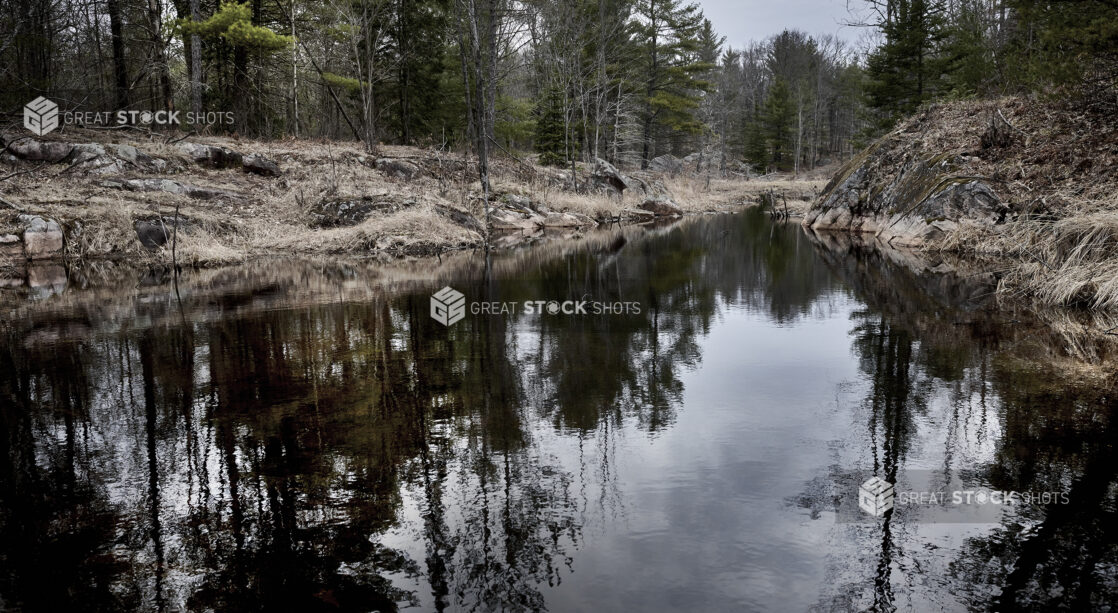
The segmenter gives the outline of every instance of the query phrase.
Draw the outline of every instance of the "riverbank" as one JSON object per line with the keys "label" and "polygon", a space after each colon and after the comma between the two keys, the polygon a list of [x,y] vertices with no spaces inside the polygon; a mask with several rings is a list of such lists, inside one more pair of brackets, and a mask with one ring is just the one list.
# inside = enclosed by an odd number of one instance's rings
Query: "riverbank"
{"label": "riverbank", "polygon": [[[178,137],[154,133],[67,129],[39,139],[21,135],[4,135],[0,187],[0,258],[12,266],[27,260],[65,259],[71,261],[121,259],[152,266],[179,265],[208,267],[239,263],[262,256],[428,256],[479,246],[485,234],[485,212],[475,163],[459,153],[410,147],[380,146],[375,156],[365,152],[358,143],[295,140],[268,142],[229,138]],[[539,166],[503,153],[491,165],[492,186],[491,239],[496,246],[506,246],[548,235],[576,236],[603,223],[645,223],[663,217],[734,210],[770,194],[793,212],[805,210],[824,185],[823,174],[797,180],[783,175],[752,180],[719,178],[711,171],[695,172],[686,161],[667,159],[655,171],[629,172],[605,164],[579,165],[574,172]]]}
{"label": "riverbank", "polygon": [[1026,295],[1045,304],[1112,310],[1118,308],[1118,149],[1118,124],[1112,116],[1048,100],[1011,97],[986,101],[966,101],[931,105],[907,120],[840,169],[804,218],[804,225],[818,231],[840,231],[871,235],[888,244],[959,254],[969,258],[991,260],[1001,294]]}

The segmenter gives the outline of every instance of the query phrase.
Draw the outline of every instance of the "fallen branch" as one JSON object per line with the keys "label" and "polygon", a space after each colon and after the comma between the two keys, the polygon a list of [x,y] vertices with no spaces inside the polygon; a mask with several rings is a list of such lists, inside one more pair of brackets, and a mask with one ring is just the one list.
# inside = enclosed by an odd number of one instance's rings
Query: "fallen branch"
{"label": "fallen branch", "polygon": [[24,208],[10,201],[0,197],[0,203],[13,209],[17,211],[24,212],[25,210]]}
{"label": "fallen branch", "polygon": [[0,177],[0,181],[5,181],[14,177],[33,172],[39,169],[37,167],[35,168],[28,169],[21,171],[14,172],[2,177]]}
{"label": "fallen branch", "polygon": [[196,134],[195,130],[191,130],[190,132],[179,138],[173,140],[169,140],[164,143],[168,145],[177,143]]}

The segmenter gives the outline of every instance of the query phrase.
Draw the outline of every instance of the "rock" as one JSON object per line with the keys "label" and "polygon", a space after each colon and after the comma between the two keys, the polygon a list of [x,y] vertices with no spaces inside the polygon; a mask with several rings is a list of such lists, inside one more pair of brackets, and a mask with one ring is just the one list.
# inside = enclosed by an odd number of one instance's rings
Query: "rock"
{"label": "rock", "polygon": [[649,163],[649,169],[655,172],[667,173],[674,176],[683,171],[683,162],[674,156],[669,154],[653,158]]}
{"label": "rock", "polygon": [[52,163],[57,163],[67,158],[73,149],[74,144],[59,142],[43,142],[32,139],[22,139],[8,143],[8,149],[18,158],[29,161],[44,161]]}
{"label": "rock", "polygon": [[533,202],[529,197],[516,194],[505,194],[501,199],[510,207],[526,213],[534,212]]}
{"label": "rock", "polygon": [[893,173],[881,170],[898,158],[898,152],[891,150],[888,141],[879,141],[840,170],[824,190],[822,197],[805,216],[803,224],[814,230],[871,232],[885,242],[899,246],[920,246],[941,240],[964,220],[971,224],[992,227],[1003,222],[1009,210],[990,186],[961,169],[970,159],[941,155],[929,157],[903,157],[904,162]]}
{"label": "rock", "polygon": [[178,145],[179,150],[183,151],[194,162],[200,165],[216,168],[234,168],[243,166],[243,155],[237,152],[224,147],[195,143],[185,142]]}
{"label": "rock", "polygon": [[247,172],[264,176],[279,176],[282,174],[278,165],[273,161],[260,154],[251,154],[243,156],[242,161],[243,169]]}
{"label": "rock", "polygon": [[436,212],[449,219],[454,223],[467,229],[472,230],[480,234],[484,234],[484,225],[474,217],[468,213],[448,206],[436,205],[435,208]]}
{"label": "rock", "polygon": [[684,165],[693,165],[696,172],[711,169],[720,169],[722,166],[722,156],[720,152],[716,151],[708,151],[704,153],[694,152],[684,157],[682,161]]}
{"label": "rock", "polygon": [[56,221],[37,216],[25,215],[20,215],[19,219],[25,226],[23,237],[24,251],[27,259],[45,259],[62,256],[64,244],[62,229]]}
{"label": "rock", "polygon": [[75,144],[59,142],[42,142],[29,139],[11,143],[10,148],[19,158],[30,161],[44,161],[52,163],[68,163],[76,168],[97,174],[105,174],[118,172],[128,167],[133,167],[161,172],[166,170],[168,164],[164,160],[147,155],[131,145],[103,144],[93,143]]}
{"label": "rock", "polygon": [[221,189],[181,183],[169,179],[153,178],[140,178],[136,179],[111,179],[100,182],[100,186],[141,192],[160,191],[175,194],[180,194],[196,199],[209,200],[221,198],[236,200],[245,198],[242,194]]}
{"label": "rock", "polygon": [[18,236],[11,233],[6,235],[0,235],[0,258],[13,259],[22,259],[24,256],[22,239]]}
{"label": "rock", "polygon": [[587,224],[578,218],[571,214],[565,213],[549,213],[544,219],[543,226],[551,228],[572,227],[579,227]]}
{"label": "rock", "polygon": [[653,220],[656,216],[653,212],[640,209],[626,208],[621,211],[619,218],[640,222]]}
{"label": "rock", "polygon": [[621,194],[633,185],[628,177],[621,173],[618,169],[608,162],[600,158],[596,158],[594,168],[591,174],[590,178],[595,187],[606,189],[610,189],[617,194]]}
{"label": "rock", "polygon": [[94,174],[114,174],[123,170],[129,164],[126,160],[114,156],[102,145],[94,143],[75,144],[67,161],[72,165]]}
{"label": "rock", "polygon": [[658,196],[645,200],[638,208],[651,213],[658,217],[681,216],[683,213],[682,209],[671,199],[664,196]]}
{"label": "rock", "polygon": [[389,213],[398,211],[416,204],[416,200],[397,200],[381,195],[347,199],[340,199],[321,202],[312,209],[312,226],[321,228],[354,226],[361,223],[367,219],[374,213]]}
{"label": "rock", "polygon": [[376,168],[386,175],[392,177],[410,180],[422,174],[419,166],[409,161],[397,159],[381,158],[376,161]]}
{"label": "rock", "polygon": [[519,214],[515,212],[503,209],[497,209],[490,212],[490,226],[493,230],[504,231],[534,231],[543,225],[544,219],[537,215]]}

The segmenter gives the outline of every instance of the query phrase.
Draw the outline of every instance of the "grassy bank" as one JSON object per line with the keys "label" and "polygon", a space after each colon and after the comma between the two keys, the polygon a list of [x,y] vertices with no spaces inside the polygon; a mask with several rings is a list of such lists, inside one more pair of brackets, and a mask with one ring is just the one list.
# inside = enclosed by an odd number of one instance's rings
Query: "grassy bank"
{"label": "grassy bank", "polygon": [[[3,155],[6,180],[0,183],[0,235],[16,231],[18,215],[35,215],[59,221],[65,233],[65,257],[74,261],[117,257],[154,265],[171,263],[172,253],[181,265],[217,266],[273,255],[432,255],[482,244],[485,214],[475,164],[459,153],[407,147],[381,146],[374,157],[355,143],[295,140],[271,142],[223,138],[189,138],[189,142],[224,148],[245,156],[259,156],[278,165],[278,177],[201,164],[183,152],[183,144],[158,134],[70,129],[39,140],[64,144],[128,145],[157,162],[98,165],[92,162],[74,163],[74,156],[54,163],[12,154],[23,135],[4,136],[10,150]],[[589,185],[590,166],[578,166],[574,181],[568,171],[544,167],[507,155],[493,162],[494,205],[510,211],[549,212],[580,220],[561,227],[493,232],[505,245],[543,233],[577,234],[601,223],[638,223],[651,216],[638,208],[651,193],[629,188],[621,197]],[[823,173],[797,180],[783,176],[749,180],[718,177],[716,172],[686,170],[677,174],[633,172],[653,193],[669,197],[686,214],[728,210],[757,203],[760,194],[772,193],[793,212],[802,211],[822,186]],[[144,247],[137,234],[142,225],[170,238],[163,245]],[[138,180],[171,179],[177,192],[135,187]],[[327,216],[352,206],[362,207],[366,217],[341,221]]]}
{"label": "grassy bank", "polygon": [[[925,249],[955,253],[974,259],[989,259],[1000,278],[999,291],[1005,294],[1030,296],[1046,304],[1085,307],[1104,310],[1118,309],[1118,121],[1110,114],[1070,106],[1064,102],[1039,98],[1010,97],[993,100],[963,101],[931,105],[908,119],[837,174],[829,189],[854,176],[844,186],[846,217],[831,215],[842,225],[880,234],[891,227],[943,228],[921,244]],[[997,203],[980,203],[967,196],[981,192],[975,185],[996,195]],[[881,193],[904,196],[881,205]],[[885,210],[867,210],[867,202],[872,204]]]}

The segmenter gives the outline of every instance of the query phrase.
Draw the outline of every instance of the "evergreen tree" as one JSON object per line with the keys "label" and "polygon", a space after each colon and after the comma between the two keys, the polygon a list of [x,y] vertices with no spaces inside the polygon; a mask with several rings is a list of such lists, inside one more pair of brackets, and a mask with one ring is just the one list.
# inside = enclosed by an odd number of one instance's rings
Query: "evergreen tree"
{"label": "evergreen tree", "polygon": [[752,169],[758,172],[764,172],[770,161],[770,156],[763,122],[756,116],[747,122],[745,136],[745,159]]}
{"label": "evergreen tree", "polygon": [[1110,105],[1118,105],[1114,93],[1118,86],[1118,3],[1112,0],[1071,0],[1064,2],[1044,2],[1036,0],[1007,0],[1008,4],[1018,12],[1022,23],[1019,30],[1032,36],[1021,35],[1015,42],[1012,51],[1023,70],[1021,80],[1033,87],[1041,87],[1050,84],[1079,86],[1096,101],[1108,101]]}
{"label": "evergreen tree", "polygon": [[989,34],[990,30],[985,18],[985,8],[981,0],[961,0],[950,22],[944,29],[943,62],[947,93],[956,97],[968,96],[994,91],[994,83],[997,77],[995,58],[996,46]]}
{"label": "evergreen tree", "polygon": [[641,115],[643,136],[642,155],[642,167],[646,168],[655,148],[654,138],[656,127],[663,127],[674,132],[697,133],[702,129],[702,124],[695,115],[702,92],[709,91],[712,86],[700,77],[714,66],[701,60],[699,38],[704,17],[696,4],[683,5],[681,0],[637,0],[634,10],[638,18],[635,24],[635,43],[640,51],[636,71],[642,83],[643,107]]}
{"label": "evergreen tree", "polygon": [[944,67],[938,55],[944,35],[942,18],[944,7],[934,0],[894,0],[890,2],[892,12],[880,26],[885,38],[884,43],[868,58],[867,69],[870,79],[867,90],[869,104],[882,112],[886,123],[890,123],[899,117],[910,113],[933,96],[936,91],[936,80]]}
{"label": "evergreen tree", "polygon": [[790,170],[793,166],[794,133],[796,118],[796,109],[791,90],[786,80],[778,75],[774,80],[765,103],[764,116],[765,135],[770,149],[769,161],[779,170]]}
{"label": "evergreen tree", "polygon": [[447,101],[445,96],[441,95],[438,87],[444,72],[444,56],[449,28],[450,0],[396,0],[394,20],[390,30],[392,50],[395,54],[395,79],[386,88],[387,98],[395,100],[388,123],[393,128],[401,143],[410,144],[418,138],[437,135],[441,127],[434,119]]}
{"label": "evergreen tree", "polygon": [[545,94],[537,107],[537,115],[535,135],[535,149],[539,154],[539,163],[543,165],[564,166],[567,160],[567,153],[562,92],[555,88],[550,88]]}

